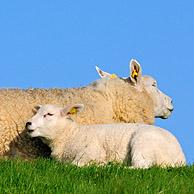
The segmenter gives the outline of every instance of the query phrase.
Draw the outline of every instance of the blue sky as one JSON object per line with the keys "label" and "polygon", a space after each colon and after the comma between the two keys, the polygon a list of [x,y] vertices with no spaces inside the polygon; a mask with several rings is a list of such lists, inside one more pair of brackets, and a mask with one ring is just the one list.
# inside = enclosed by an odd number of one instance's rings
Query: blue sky
{"label": "blue sky", "polygon": [[128,76],[129,72],[128,62],[132,58],[136,58],[142,66],[144,74],[149,74],[156,78],[160,89],[172,97],[174,102],[174,111],[171,117],[166,120],[157,119],[156,124],[168,129],[178,137],[185,153],[189,163],[194,163],[194,129],[192,121],[194,114],[194,32],[194,0],[173,0],[169,1],[165,0],[138,1],[122,0],[118,1],[110,0],[104,1],[100,0],[96,1],[82,0],[83,1],[67,0],[19,1],[0,1],[0,87],[17,87],[21,88],[36,87],[77,87],[86,85],[99,78],[94,68],[95,64],[99,64],[99,66],[106,71],[114,72],[121,76]]}

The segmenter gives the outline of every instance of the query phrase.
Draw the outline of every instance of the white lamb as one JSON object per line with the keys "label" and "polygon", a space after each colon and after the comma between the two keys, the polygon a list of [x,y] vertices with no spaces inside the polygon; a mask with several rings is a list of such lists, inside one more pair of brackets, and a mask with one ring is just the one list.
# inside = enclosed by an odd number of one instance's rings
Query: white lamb
{"label": "white lamb", "polygon": [[44,105],[40,107],[35,116],[34,116],[26,123],[26,127],[31,137],[41,137],[45,143],[49,145],[52,151],[51,156],[62,161],[68,161],[79,166],[87,165],[92,163],[101,164],[105,164],[112,161],[123,163],[139,168],[147,168],[153,165],[158,165],[163,167],[168,166],[181,166],[186,163],[184,154],[180,145],[176,138],[167,130],[154,126],[143,124],[126,124],[122,123],[118,124],[81,125],[72,120],[70,116],[80,111],[84,106],[80,104],[77,104],[64,108],[51,105]]}

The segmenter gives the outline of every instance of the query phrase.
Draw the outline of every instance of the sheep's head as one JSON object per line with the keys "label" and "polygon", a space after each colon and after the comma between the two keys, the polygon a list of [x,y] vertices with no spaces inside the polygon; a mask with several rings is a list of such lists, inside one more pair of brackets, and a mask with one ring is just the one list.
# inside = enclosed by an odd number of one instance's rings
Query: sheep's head
{"label": "sheep's head", "polygon": [[[134,59],[133,58],[130,62],[130,76],[121,78],[122,79],[126,80],[129,84],[138,90],[141,91],[144,89],[148,94],[152,100],[154,105],[154,116],[156,117],[165,119],[168,118],[173,110],[172,99],[168,96],[158,89],[157,84],[155,79],[154,79],[150,76],[142,76],[142,70],[140,64]],[[97,67],[96,68],[96,69],[101,78],[111,78],[111,74],[103,71]]]}
{"label": "sheep's head", "polygon": [[38,109],[36,114],[30,119],[28,121],[26,124],[26,128],[31,137],[41,137],[46,139],[47,140],[51,140],[62,130],[67,126],[69,122],[73,122],[70,117],[71,115],[75,114],[83,109],[84,106],[81,104],[77,104],[65,107],[65,108],[53,105],[47,104],[49,105],[40,105],[40,106],[36,108]]}
{"label": "sheep's head", "polygon": [[154,109],[155,117],[158,118],[167,119],[171,114],[173,110],[173,108],[172,99],[168,96],[162,92],[158,89],[156,80],[154,79],[150,76],[144,76],[143,78],[142,76],[143,83],[146,90],[149,94],[153,101],[154,105]]}

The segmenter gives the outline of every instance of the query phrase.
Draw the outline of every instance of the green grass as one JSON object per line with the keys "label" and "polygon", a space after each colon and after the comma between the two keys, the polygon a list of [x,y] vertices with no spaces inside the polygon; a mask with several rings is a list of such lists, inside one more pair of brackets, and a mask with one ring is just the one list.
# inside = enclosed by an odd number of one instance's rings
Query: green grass
{"label": "green grass", "polygon": [[194,165],[180,168],[169,168],[165,169],[154,167],[146,170],[138,169],[129,169],[123,166],[110,164],[111,165],[97,167],[97,166],[84,167],[80,168],[69,164],[60,163],[53,160],[40,159],[33,161],[9,160],[0,160],[0,193],[9,193],[13,194],[30,193],[77,193],[82,194],[87,193],[91,194],[96,193],[96,194],[113,193],[148,193],[152,194],[157,193],[194,193]]}

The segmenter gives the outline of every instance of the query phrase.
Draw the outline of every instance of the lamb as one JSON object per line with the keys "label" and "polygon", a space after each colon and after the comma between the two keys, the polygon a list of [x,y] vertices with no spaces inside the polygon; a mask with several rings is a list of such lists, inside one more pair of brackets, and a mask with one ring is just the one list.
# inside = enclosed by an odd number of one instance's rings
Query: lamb
{"label": "lamb", "polygon": [[169,166],[175,167],[176,166],[181,166],[186,164],[185,156],[179,143],[175,137],[169,131],[155,126],[143,124],[122,123],[118,124],[101,124],[85,125],[79,124],[72,120],[71,116],[79,112],[83,109],[83,104],[78,104],[70,105],[65,108],[47,104],[47,105],[39,106],[37,113],[26,123],[26,127],[31,137],[41,137],[45,143],[49,145],[52,151],[51,156],[61,161],[67,161],[79,166],[88,165],[92,163],[101,164],[105,164],[109,162],[113,162],[124,163],[136,168],[147,168],[153,165],[156,165],[164,167]]}
{"label": "lamb", "polygon": [[[32,158],[39,156],[50,156],[50,149],[37,138],[36,141],[32,141],[26,133],[25,126],[27,119],[33,116],[34,107],[38,104],[52,104],[64,106],[68,104],[72,104],[81,102],[85,104],[85,110],[77,118],[76,114],[73,119],[77,122],[83,124],[97,124],[122,122],[133,123],[142,123],[153,124],[155,117],[165,118],[169,117],[172,111],[173,107],[171,102],[171,98],[160,92],[152,82],[146,85],[141,78],[141,67],[135,67],[137,66],[134,62],[131,74],[130,79],[115,78],[110,79],[108,78],[104,78],[96,81],[86,87],[67,89],[29,89],[25,90],[17,89],[4,89],[0,90],[0,137],[1,135],[0,144],[0,156]],[[134,76],[134,71],[139,68],[138,76]],[[148,89],[152,90],[152,92],[148,93]]]}

